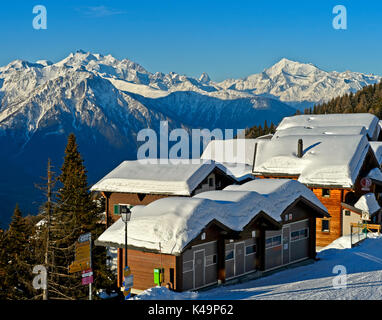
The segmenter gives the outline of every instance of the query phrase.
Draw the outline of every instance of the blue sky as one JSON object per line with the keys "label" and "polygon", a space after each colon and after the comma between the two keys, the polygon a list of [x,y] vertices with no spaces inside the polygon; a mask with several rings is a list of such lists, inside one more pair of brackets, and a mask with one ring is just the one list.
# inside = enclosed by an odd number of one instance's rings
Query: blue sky
{"label": "blue sky", "polygon": [[[215,82],[228,78],[237,78],[261,71],[284,57],[303,62],[311,62],[325,70],[349,70],[382,75],[381,57],[382,53],[382,2],[378,0],[360,1],[296,0],[292,1],[236,0],[194,0],[190,1],[158,0],[123,0],[85,1],[77,0],[37,0],[33,1],[3,1],[0,10],[0,35],[1,39],[0,66],[18,58],[32,61],[47,59],[55,62],[80,49],[105,54],[111,54],[118,58],[128,58],[139,63],[149,71],[176,72],[197,77],[205,70]],[[45,5],[48,13],[48,30],[33,30],[32,25],[33,15],[32,10],[35,5]],[[347,7],[347,30],[336,30],[332,27],[333,7],[339,4]]]}

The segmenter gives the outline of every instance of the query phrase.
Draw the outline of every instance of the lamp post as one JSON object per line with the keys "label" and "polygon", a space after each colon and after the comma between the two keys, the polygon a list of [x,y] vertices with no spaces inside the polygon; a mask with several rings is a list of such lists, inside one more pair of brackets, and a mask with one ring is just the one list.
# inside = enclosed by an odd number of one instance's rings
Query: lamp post
{"label": "lamp post", "polygon": [[131,217],[131,212],[128,206],[121,206],[121,215],[122,219],[125,224],[125,266],[126,268],[128,263],[127,254],[128,256],[127,247],[127,224]]}

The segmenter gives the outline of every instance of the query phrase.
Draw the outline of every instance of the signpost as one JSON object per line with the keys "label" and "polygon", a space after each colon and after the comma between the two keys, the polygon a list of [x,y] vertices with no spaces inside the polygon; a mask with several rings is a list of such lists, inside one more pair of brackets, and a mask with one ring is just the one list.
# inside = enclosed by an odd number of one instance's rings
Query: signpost
{"label": "signpost", "polygon": [[82,283],[83,285],[87,285],[93,283],[93,274],[92,269],[90,269],[82,271]]}
{"label": "signpost", "polygon": [[81,235],[75,245],[75,260],[69,267],[69,273],[74,273],[82,271],[82,285],[89,285],[89,300],[92,300],[92,284],[94,280],[93,277],[91,254],[92,245],[91,242],[91,233],[88,233]]}
{"label": "signpost", "polygon": [[131,290],[133,286],[133,276],[131,273],[130,266],[129,268],[128,266],[124,268],[124,278],[123,287],[120,289],[122,290],[125,297],[125,300],[127,300],[130,298],[131,294]]}

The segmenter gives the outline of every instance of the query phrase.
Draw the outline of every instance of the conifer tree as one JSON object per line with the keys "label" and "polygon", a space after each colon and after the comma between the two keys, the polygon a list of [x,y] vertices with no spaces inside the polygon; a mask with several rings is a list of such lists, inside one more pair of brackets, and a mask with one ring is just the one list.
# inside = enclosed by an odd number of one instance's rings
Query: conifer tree
{"label": "conifer tree", "polygon": [[5,273],[2,284],[6,292],[5,295],[7,299],[26,299],[31,296],[32,288],[32,274],[30,269],[29,260],[30,256],[29,254],[31,229],[25,218],[22,217],[22,214],[17,203],[14,211],[9,229],[1,237],[1,259],[3,263],[2,268]]}
{"label": "conifer tree", "polygon": [[[98,223],[101,221],[100,210],[91,196],[87,182],[87,174],[82,157],[80,155],[74,134],[70,134],[66,148],[64,162],[61,169],[61,173],[58,178],[59,187],[56,198],[56,204],[52,212],[50,224],[50,244],[52,270],[50,272],[50,278],[49,293],[52,298],[67,299],[87,299],[88,288],[81,285],[81,274],[68,274],[68,266],[74,261],[75,243],[81,234],[91,232],[93,241],[104,231],[104,226]],[[112,285],[114,281],[112,275],[108,270],[106,266],[106,253],[104,248],[96,247],[93,246],[92,256],[93,262],[93,271],[95,280],[94,289],[101,288],[105,288]]]}

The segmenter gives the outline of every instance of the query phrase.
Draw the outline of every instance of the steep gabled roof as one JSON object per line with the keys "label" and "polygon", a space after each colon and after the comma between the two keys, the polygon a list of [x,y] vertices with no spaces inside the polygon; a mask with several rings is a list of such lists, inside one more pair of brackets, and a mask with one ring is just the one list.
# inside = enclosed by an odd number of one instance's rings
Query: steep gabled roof
{"label": "steep gabled roof", "polygon": [[212,161],[199,161],[195,164],[191,163],[184,163],[174,164],[170,163],[164,164],[157,162],[150,161],[149,163],[145,163],[138,161],[125,161],[94,185],[91,189],[92,191],[115,192],[138,193],[146,193],[190,196],[195,188],[216,168],[216,164]]}
{"label": "steep gabled roof", "polygon": [[[258,175],[269,175],[280,176],[285,175],[296,176],[301,183],[309,185],[338,186],[349,188],[353,187],[355,183],[370,147],[367,138],[363,135],[335,136],[327,136],[323,135],[315,136],[285,136],[269,141],[259,141],[254,166],[254,173]],[[298,139],[303,139],[303,154],[301,158],[297,156]]]}

